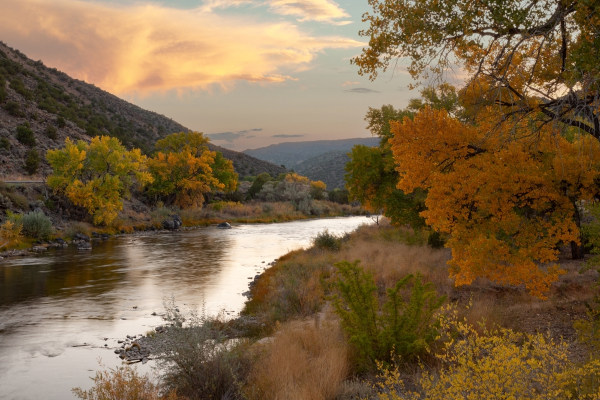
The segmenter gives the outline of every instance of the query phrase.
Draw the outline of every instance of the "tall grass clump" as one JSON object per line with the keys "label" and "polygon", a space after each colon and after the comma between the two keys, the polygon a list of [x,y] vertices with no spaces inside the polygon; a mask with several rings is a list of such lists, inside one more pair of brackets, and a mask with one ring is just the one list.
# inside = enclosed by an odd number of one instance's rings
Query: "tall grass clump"
{"label": "tall grass clump", "polygon": [[335,264],[338,275],[335,285],[334,305],[337,313],[341,318],[343,328],[354,350],[356,366],[360,370],[374,369],[376,360],[390,361],[395,356],[409,359],[424,352],[437,336],[439,325],[435,315],[445,300],[445,296],[438,296],[431,283],[423,283],[420,275],[407,275],[386,291],[381,300],[372,274],[362,269],[357,261],[352,263],[344,261]]}
{"label": "tall grass clump", "polygon": [[53,232],[52,223],[50,219],[40,210],[36,210],[23,215],[21,219],[23,234],[26,236],[36,239],[40,239],[44,240],[49,238]]}
{"label": "tall grass clump", "polygon": [[249,400],[277,400],[281,399],[298,400],[335,399],[343,382],[349,371],[348,348],[339,325],[336,321],[325,320],[319,323],[311,321],[295,321],[284,324],[274,335],[271,341],[261,345],[260,354],[253,365],[246,389],[246,395]]}

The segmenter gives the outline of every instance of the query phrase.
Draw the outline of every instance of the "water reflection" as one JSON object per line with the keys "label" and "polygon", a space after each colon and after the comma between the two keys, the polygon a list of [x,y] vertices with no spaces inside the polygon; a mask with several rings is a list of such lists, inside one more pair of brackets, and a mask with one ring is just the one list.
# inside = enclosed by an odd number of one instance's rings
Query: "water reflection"
{"label": "water reflection", "polygon": [[57,399],[72,398],[70,387],[90,385],[89,377],[97,367],[97,358],[101,356],[106,366],[117,365],[120,361],[112,352],[118,340],[128,334],[143,333],[162,322],[159,316],[163,309],[163,299],[173,297],[186,308],[204,308],[211,314],[223,309],[233,315],[241,309],[249,280],[276,258],[291,250],[307,245],[312,237],[327,228],[332,233],[346,232],[367,221],[364,216],[266,225],[241,225],[229,230],[209,228],[171,233],[145,234],[118,238],[95,244],[92,251],[62,250],[38,256],[0,261],[0,399]]}

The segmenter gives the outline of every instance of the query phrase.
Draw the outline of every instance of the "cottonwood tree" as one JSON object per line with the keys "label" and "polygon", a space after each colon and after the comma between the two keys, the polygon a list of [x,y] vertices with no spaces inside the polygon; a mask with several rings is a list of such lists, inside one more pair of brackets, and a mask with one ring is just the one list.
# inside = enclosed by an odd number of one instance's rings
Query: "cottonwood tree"
{"label": "cottonwood tree", "polygon": [[181,132],[172,134],[156,142],[155,146],[156,152],[154,156],[148,160],[149,170],[155,180],[149,188],[149,193],[171,203],[183,208],[192,207],[200,207],[204,202],[206,193],[217,190],[231,191],[235,190],[237,183],[237,174],[234,172],[232,162],[224,158],[221,153],[208,150],[208,139],[200,132]]}
{"label": "cottonwood tree", "polygon": [[468,76],[466,90],[475,94],[470,100],[483,107],[494,106],[500,110],[495,113],[497,124],[510,123],[528,118],[531,128],[539,129],[552,122],[564,129],[573,127],[600,139],[600,13],[600,2],[593,0],[486,0],[464,1],[411,0],[407,1],[385,0],[368,0],[374,12],[364,14],[362,19],[370,25],[359,34],[369,38],[369,45],[353,61],[359,68],[359,72],[375,80],[380,70],[386,70],[396,60],[403,58],[410,60],[408,71],[417,79],[439,77],[452,68],[461,68]]}
{"label": "cottonwood tree", "polygon": [[127,150],[116,138],[105,136],[96,136],[88,143],[80,140],[76,144],[67,137],[64,148],[48,151],[46,157],[54,172],[46,180],[48,186],[58,193],[64,195],[74,204],[85,208],[93,218],[94,224],[109,224],[116,218],[118,213],[123,207],[123,197],[128,196],[132,186],[136,183],[142,186],[153,180],[146,168],[146,158],[139,149]]}
{"label": "cottonwood tree", "polygon": [[561,272],[556,267],[543,265],[557,260],[560,243],[579,243],[579,202],[583,200],[591,201],[600,195],[597,179],[600,175],[600,143],[589,135],[581,135],[569,140],[551,131],[552,127],[546,126],[540,137],[526,137],[505,142],[504,135],[488,137],[489,125],[467,125],[448,115],[446,111],[426,108],[413,118],[391,123],[394,136],[390,141],[397,171],[399,175],[398,188],[407,194],[417,189],[427,191],[425,202],[426,209],[420,214],[431,227],[450,236],[446,245],[452,249],[451,274],[457,285],[469,284],[479,276],[504,284],[524,284],[532,294],[542,297]]}

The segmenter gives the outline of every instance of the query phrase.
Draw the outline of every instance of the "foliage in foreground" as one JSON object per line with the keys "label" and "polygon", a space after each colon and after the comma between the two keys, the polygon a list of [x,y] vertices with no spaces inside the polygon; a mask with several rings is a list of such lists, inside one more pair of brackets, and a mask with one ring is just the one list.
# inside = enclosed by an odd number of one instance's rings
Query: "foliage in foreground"
{"label": "foliage in foreground", "polygon": [[336,294],[334,301],[335,308],[342,321],[342,325],[356,354],[356,364],[359,369],[373,368],[377,360],[390,360],[394,355],[409,359],[424,352],[438,335],[438,325],[435,314],[446,298],[438,296],[431,283],[423,283],[421,275],[407,275],[387,290],[384,302],[380,300],[372,274],[363,270],[359,265],[359,260],[352,263],[346,261],[335,264],[340,278],[335,282]]}
{"label": "foliage in foreground", "polygon": [[455,310],[442,320],[442,328],[448,335],[445,345],[436,356],[441,366],[438,370],[429,371],[422,365],[422,375],[418,380],[416,390],[407,390],[397,369],[386,370],[382,368],[382,382],[379,386],[379,400],[417,400],[474,399],[600,399],[600,361],[593,360],[581,366],[574,365],[568,358],[568,343],[562,340],[556,341],[541,333],[533,334],[518,333],[508,329],[486,330],[482,332],[465,322],[459,320]]}
{"label": "foliage in foreground", "polygon": [[170,400],[174,400],[178,398],[173,391],[166,397],[161,396],[159,387],[151,381],[149,377],[139,375],[133,367],[127,366],[122,366],[117,368],[97,372],[93,379],[94,383],[92,388],[87,391],[80,388],[74,388],[73,392],[79,399],[86,400],[155,400],[161,399]]}
{"label": "foliage in foreground", "polygon": [[[174,324],[169,329],[167,339],[160,353],[158,364],[162,372],[161,379],[164,388],[188,399],[236,399],[241,398],[241,390],[248,368],[247,361],[243,354],[244,342],[233,343],[219,330],[212,320],[192,314],[185,318],[175,307],[167,306],[168,319]],[[187,324],[183,326],[184,320],[188,320]]]}

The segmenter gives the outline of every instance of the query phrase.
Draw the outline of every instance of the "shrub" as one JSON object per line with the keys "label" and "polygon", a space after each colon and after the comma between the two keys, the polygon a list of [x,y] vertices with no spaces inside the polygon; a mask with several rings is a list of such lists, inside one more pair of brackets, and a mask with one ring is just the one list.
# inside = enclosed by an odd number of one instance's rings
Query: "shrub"
{"label": "shrub", "polygon": [[39,167],[40,158],[38,153],[37,150],[33,149],[29,149],[26,153],[25,160],[25,170],[29,173],[27,174],[32,175],[36,173]]}
{"label": "shrub", "polygon": [[59,115],[56,120],[56,123],[59,128],[64,128],[66,125],[66,121],[64,117]]}
{"label": "shrub", "polygon": [[21,143],[30,147],[35,146],[36,142],[34,134],[30,127],[29,123],[25,123],[17,126],[16,135],[17,140]]}
{"label": "shrub", "polygon": [[569,344],[562,340],[556,341],[543,334],[523,334],[504,329],[480,332],[473,326],[457,319],[455,315],[442,322],[443,329],[449,333],[446,344],[436,356],[441,367],[436,371],[428,371],[423,367],[422,373],[414,391],[407,392],[397,370],[384,370],[379,398],[383,400],[415,400],[424,398],[434,400],[465,398],[472,399],[597,399],[600,374],[600,360],[593,360],[582,366],[576,365],[569,361],[568,352]]}
{"label": "shrub", "polygon": [[[167,309],[167,315],[174,325],[169,329],[168,338],[163,343],[163,347],[159,357],[159,364],[162,382],[167,390],[175,391],[180,395],[189,399],[234,399],[241,398],[241,383],[244,379],[248,370],[248,363],[241,353],[242,343],[233,344],[217,329],[214,321],[193,314],[184,318],[174,306]],[[190,321],[188,326],[182,326],[184,320]]]}
{"label": "shrub", "polygon": [[385,301],[380,301],[372,274],[363,270],[357,261],[352,263],[345,261],[335,264],[339,275],[335,285],[334,306],[342,321],[342,325],[355,351],[356,362],[358,370],[366,370],[374,368],[376,360],[390,360],[394,356],[410,358],[424,352],[435,339],[438,334],[438,323],[434,315],[445,300],[444,296],[438,296],[430,282],[423,285],[421,275],[407,275],[386,292]]}
{"label": "shrub", "polygon": [[5,246],[11,247],[19,243],[22,237],[22,225],[13,221],[9,219],[3,223],[0,227],[0,249]]}
{"label": "shrub", "polygon": [[23,234],[28,237],[31,237],[37,239],[45,239],[49,238],[52,233],[52,224],[50,220],[43,212],[38,210],[27,213],[23,216],[21,220],[23,227]]}
{"label": "shrub", "polygon": [[0,149],[4,149],[9,150],[11,147],[10,141],[7,138],[3,137],[1,138],[0,139]]}
{"label": "shrub", "polygon": [[16,102],[11,100],[12,101],[7,101],[3,106],[4,109],[11,115],[17,117],[24,117],[24,113],[21,110],[19,103]]}
{"label": "shrub", "polygon": [[173,400],[177,398],[174,392],[170,393],[168,397],[164,397],[160,395],[159,387],[150,380],[148,376],[140,376],[131,366],[122,366],[115,369],[110,369],[107,371],[98,371],[93,379],[94,383],[93,387],[87,391],[80,388],[76,388],[72,389],[73,393],[80,399],[87,400],[107,400],[111,399],[130,400],[157,400],[162,399]]}
{"label": "shrub", "polygon": [[54,140],[57,139],[57,130],[55,126],[53,125],[47,125],[46,130],[45,128],[45,133],[47,137]]}
{"label": "shrub", "polygon": [[328,230],[325,230],[317,235],[312,241],[314,246],[320,249],[324,249],[328,250],[337,251],[341,248],[341,238],[333,234],[330,234]]}

